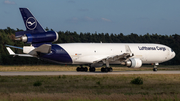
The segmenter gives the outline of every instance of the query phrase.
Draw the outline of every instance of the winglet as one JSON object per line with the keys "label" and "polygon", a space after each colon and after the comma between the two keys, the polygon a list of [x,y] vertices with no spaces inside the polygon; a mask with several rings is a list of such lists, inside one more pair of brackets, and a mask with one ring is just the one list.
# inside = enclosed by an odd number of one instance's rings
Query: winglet
{"label": "winglet", "polygon": [[15,55],[15,53],[8,47],[5,48],[8,50],[8,51],[10,55]]}

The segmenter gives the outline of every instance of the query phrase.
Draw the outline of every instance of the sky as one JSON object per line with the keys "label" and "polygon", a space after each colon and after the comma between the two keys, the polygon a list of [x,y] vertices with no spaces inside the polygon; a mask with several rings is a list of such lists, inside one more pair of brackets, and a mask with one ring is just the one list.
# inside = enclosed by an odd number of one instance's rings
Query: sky
{"label": "sky", "polygon": [[155,34],[155,33],[163,35],[167,35],[180,34],[180,0],[121,0],[0,0],[0,29],[4,29],[8,27],[15,29],[17,28],[25,30],[25,28],[19,9],[21,7],[28,8],[42,26],[45,28],[47,27],[56,31],[68,31],[80,33],[80,32],[85,33],[109,33],[118,34],[123,33],[124,35],[128,35],[134,33],[139,35],[143,35],[148,33],[151,34]]}

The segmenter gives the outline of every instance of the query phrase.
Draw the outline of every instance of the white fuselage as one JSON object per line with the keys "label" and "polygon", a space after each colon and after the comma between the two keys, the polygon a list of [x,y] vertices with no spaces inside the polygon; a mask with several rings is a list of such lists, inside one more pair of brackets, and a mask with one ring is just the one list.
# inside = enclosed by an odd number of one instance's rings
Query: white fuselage
{"label": "white fuselage", "polygon": [[[65,49],[72,59],[73,64],[90,64],[94,62],[95,61],[101,60],[101,59],[109,57],[116,55],[120,55],[124,53],[127,53],[125,46],[128,46],[133,54],[134,54],[134,56],[130,58],[139,58],[142,62],[143,64],[158,63],[164,62],[169,60],[173,58],[175,56],[175,52],[171,51],[173,50],[167,46],[159,44],[150,44],[134,43],[130,44],[132,43],[68,43],[66,44],[57,44],[60,46]],[[118,64],[123,61],[117,60],[115,61],[109,63],[111,64]]]}

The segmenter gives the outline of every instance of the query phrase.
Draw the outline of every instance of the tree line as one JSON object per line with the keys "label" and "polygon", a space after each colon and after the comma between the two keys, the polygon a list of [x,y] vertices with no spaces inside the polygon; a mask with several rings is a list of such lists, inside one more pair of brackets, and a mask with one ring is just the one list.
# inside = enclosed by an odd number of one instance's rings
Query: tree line
{"label": "tree line", "polygon": [[[66,31],[67,32],[61,31],[58,32],[59,37],[58,41],[54,43],[98,43],[102,42],[103,43],[155,43],[162,44],[166,45],[170,47],[175,51],[176,55],[177,56],[173,59],[169,61],[163,63],[163,64],[168,65],[180,65],[180,56],[179,52],[180,48],[180,35],[176,34],[169,35],[165,35],[151,34],[148,33],[144,35],[140,35],[133,33],[132,33],[128,35],[124,35],[123,33],[116,34],[110,33],[112,34],[106,33],[81,33]],[[5,28],[7,29],[0,29],[0,65],[28,65],[47,64],[54,64],[50,62],[49,62],[34,58],[22,57],[16,57],[10,56],[7,50],[6,49],[5,45],[11,45],[15,46],[22,47],[25,45],[23,42],[13,40],[15,39],[15,32],[22,31],[24,31],[17,28],[18,29],[12,29],[9,27]],[[15,49],[11,49],[16,53],[22,53],[22,50]],[[50,29],[46,28],[47,31]]]}

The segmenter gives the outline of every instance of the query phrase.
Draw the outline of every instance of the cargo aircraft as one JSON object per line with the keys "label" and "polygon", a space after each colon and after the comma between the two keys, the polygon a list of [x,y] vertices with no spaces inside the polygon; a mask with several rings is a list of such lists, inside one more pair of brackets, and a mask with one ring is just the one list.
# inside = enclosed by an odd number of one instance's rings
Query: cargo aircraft
{"label": "cargo aircraft", "polygon": [[[157,66],[160,63],[167,61],[175,57],[175,52],[169,47],[161,44],[139,43],[84,43],[70,43],[52,44],[52,42],[56,42],[58,39],[58,33],[54,31],[45,31],[36,19],[27,8],[20,8],[20,10],[24,23],[26,27],[26,31],[16,32],[16,40],[22,41],[22,42],[31,44],[30,46],[16,47],[17,46],[5,45],[8,47],[6,47],[10,55],[19,56],[31,57],[35,57],[41,59],[43,59],[58,63],[65,64],[77,64],[81,66],[76,68],[77,71],[86,71],[95,72],[97,66],[98,67],[102,67],[100,72],[110,72],[114,70],[110,67],[110,64],[119,64],[124,65],[131,68],[138,68],[142,66],[142,64],[152,64],[153,62],[154,66],[153,71],[157,71]],[[11,49],[11,48],[15,48],[22,49],[24,54],[15,54]],[[89,69],[86,67],[88,65]],[[106,65],[103,67],[101,66]]]}

